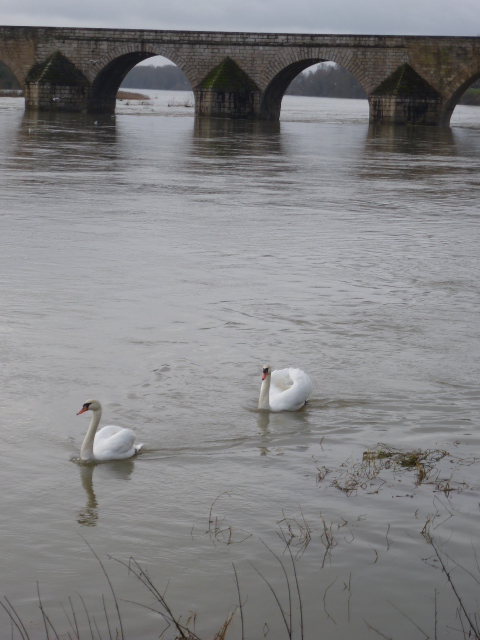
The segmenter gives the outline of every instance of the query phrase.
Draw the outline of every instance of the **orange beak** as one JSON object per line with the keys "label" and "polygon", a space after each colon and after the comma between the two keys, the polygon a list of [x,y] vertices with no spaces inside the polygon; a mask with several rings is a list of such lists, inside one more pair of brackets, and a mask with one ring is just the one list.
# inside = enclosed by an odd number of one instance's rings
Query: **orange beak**
{"label": "orange beak", "polygon": [[76,414],[79,415],[87,411],[87,408],[84,407]]}
{"label": "orange beak", "polygon": [[266,379],[267,375],[267,373],[265,372],[263,372],[262,377],[262,381]]}

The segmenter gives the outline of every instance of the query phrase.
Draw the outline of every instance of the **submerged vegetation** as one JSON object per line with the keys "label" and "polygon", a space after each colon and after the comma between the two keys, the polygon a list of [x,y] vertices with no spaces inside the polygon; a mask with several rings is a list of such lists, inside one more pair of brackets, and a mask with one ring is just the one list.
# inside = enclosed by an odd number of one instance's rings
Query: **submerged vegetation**
{"label": "submerged vegetation", "polygon": [[[458,467],[472,464],[476,462],[476,458],[462,459],[450,455],[448,451],[439,449],[401,449],[381,443],[363,453],[362,460],[355,462],[351,460],[345,462],[339,472],[332,474],[332,471],[324,466],[317,468],[317,482],[321,483],[328,477],[330,481],[330,486],[337,488],[348,496],[356,494],[361,490],[376,494],[388,482],[381,474],[388,469],[395,476],[407,472],[414,472],[414,486],[430,485],[435,492],[441,492],[448,494],[453,491],[459,492],[467,488],[466,483],[456,477],[455,473]],[[447,470],[439,468],[438,463],[448,456],[450,464]]]}
{"label": "submerged vegetation", "polygon": [[[317,631],[319,608],[325,621],[337,625],[341,614],[348,625],[352,621],[351,601],[359,587],[354,567],[345,564],[345,553],[355,541],[367,516],[347,514],[331,522],[319,511],[317,524],[306,517],[300,504],[296,513],[283,512],[276,524],[276,533],[281,545],[279,550],[240,528],[221,512],[227,508],[232,511],[231,494],[225,491],[212,501],[208,515],[208,526],[201,533],[220,548],[260,542],[266,554],[268,569],[258,567],[258,562],[246,561],[244,569],[252,568],[257,581],[247,583],[256,591],[261,584],[271,599],[264,602],[270,617],[264,622],[263,635],[299,640],[316,637],[309,634],[312,615],[317,622],[314,627]],[[454,477],[462,468],[478,462],[475,458],[461,459],[442,449],[402,449],[380,443],[364,451],[360,461],[349,460],[337,469],[317,468],[317,483],[341,490],[347,497],[356,496],[363,489],[365,496],[377,494],[382,487],[396,488],[399,476],[413,477],[413,487],[432,486],[435,512],[428,515],[422,529],[420,520],[415,536],[420,545],[428,545],[432,552],[420,554],[423,564],[447,577],[445,581],[432,588],[432,610],[419,622],[413,613],[402,610],[401,604],[385,599],[398,614],[427,638],[439,640],[451,626],[451,614],[455,612],[457,637],[480,639],[479,613],[474,591],[465,587],[469,580],[480,586],[480,566],[472,540],[473,560],[466,569],[445,547],[452,542],[451,532],[442,540],[438,531],[456,512],[451,499],[467,486],[461,477]],[[126,640],[130,636],[122,620],[125,603],[158,617],[157,637],[173,640],[241,640],[254,636],[250,628],[248,588],[245,584],[245,572],[232,562],[232,577],[236,595],[221,617],[217,627],[208,634],[198,630],[201,613],[181,605],[184,614],[177,613],[178,607],[167,598],[167,588],[159,588],[145,567],[133,557],[123,560],[107,555],[108,559],[120,565],[139,583],[146,595],[141,602],[121,599],[104,562],[89,543],[84,540],[108,584],[110,596],[102,595],[93,612],[80,593],[68,598],[67,606],[62,606],[64,619],[49,612],[37,582],[37,600],[46,639],[93,640]],[[33,640],[33,632],[19,608],[4,596],[0,604],[9,621],[11,639]],[[385,523],[387,529],[377,538],[381,546],[370,546],[371,552],[360,542],[367,554],[365,562],[375,566],[396,542],[390,523]],[[311,603],[311,594],[302,592],[302,572],[312,568],[312,559],[321,584],[314,613],[306,603]],[[372,612],[377,610],[377,603],[369,612],[361,613],[368,632],[392,640],[398,640],[402,636],[388,635],[386,618],[373,619]],[[451,472],[445,476],[442,462],[446,463]],[[340,573],[331,580],[332,568]],[[276,566],[278,575],[274,580],[272,571]],[[449,613],[441,603],[449,602]],[[336,556],[342,561],[336,566]],[[415,521],[419,520],[417,507]]]}
{"label": "submerged vegetation", "polygon": [[[128,635],[122,621],[122,602],[130,603],[159,617],[158,637],[173,640],[225,640],[228,632],[236,630],[235,638],[245,640],[246,616],[245,607],[248,601],[245,588],[241,588],[237,567],[232,563],[233,572],[239,603],[232,606],[224,616],[224,621],[213,635],[199,636],[196,629],[198,615],[196,611],[189,611],[184,615],[176,614],[166,595],[167,589],[162,590],[153,582],[147,570],[132,556],[126,561],[107,556],[109,560],[119,563],[148,593],[147,603],[122,600],[118,595],[103,561],[87,543],[103,572],[111,593],[110,599],[101,595],[101,614],[90,611],[82,595],[77,593],[75,598],[68,596],[68,607],[63,606],[64,623],[54,621],[44,602],[37,581],[37,600],[46,640],[63,638],[71,640],[127,640]],[[264,547],[278,565],[283,576],[282,595],[269,578],[252,563],[251,567],[270,592],[287,639],[292,640],[304,640],[308,637],[305,625],[305,606],[301,589],[301,577],[297,568],[299,558],[293,554],[289,537],[285,530],[280,528],[279,536],[285,545],[283,558],[264,543]],[[480,585],[480,566],[474,549],[474,571],[461,565],[444,549],[445,543],[431,538],[427,540],[433,551],[427,562],[433,568],[439,568],[446,577],[445,587],[451,590],[456,608],[456,619],[460,626],[456,630],[459,638],[480,640],[479,612],[471,609],[467,602],[468,593],[463,593],[454,574],[455,569],[468,576],[476,585]],[[10,623],[10,634],[11,639],[34,640],[27,627],[32,624],[32,619],[27,624],[16,606],[5,595],[0,604]],[[405,618],[428,639],[437,640],[445,636],[438,633],[449,628],[442,619],[442,612],[437,603],[440,592],[435,589],[433,618],[434,634],[430,635],[421,626],[394,603],[387,601],[399,614]],[[346,616],[350,623],[350,602],[352,595],[352,571],[343,582],[343,590],[346,594]],[[327,602],[329,591],[337,581],[338,575],[324,590],[322,600],[326,618],[336,624]],[[364,619],[366,627],[380,637],[394,639],[382,632],[377,623]],[[325,567],[325,557],[339,544],[332,535],[330,525],[329,542],[321,569]],[[265,638],[271,629],[265,621],[263,632]],[[390,543],[388,536],[389,527],[387,531],[387,551]],[[378,562],[378,552],[374,563]]]}

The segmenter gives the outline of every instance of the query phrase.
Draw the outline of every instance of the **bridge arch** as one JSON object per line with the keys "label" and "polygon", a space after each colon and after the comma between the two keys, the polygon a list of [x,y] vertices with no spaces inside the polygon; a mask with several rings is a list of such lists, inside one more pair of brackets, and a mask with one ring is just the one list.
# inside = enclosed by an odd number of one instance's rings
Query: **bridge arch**
{"label": "bridge arch", "polygon": [[284,66],[281,67],[271,79],[263,92],[260,109],[260,118],[267,120],[279,120],[282,100],[290,84],[300,73],[313,65],[324,62],[333,62],[353,75],[366,94],[366,90],[361,78],[358,75],[358,68],[353,73],[343,59],[337,61],[336,56],[321,56],[317,57],[299,58],[292,60],[284,61]]}
{"label": "bridge arch", "polygon": [[474,71],[467,79],[463,78],[451,95],[446,101],[445,107],[440,122],[440,126],[449,126],[451,118],[455,108],[459,102],[462,96],[469,87],[480,78],[480,69]]}
{"label": "bridge arch", "polygon": [[156,56],[161,56],[169,60],[181,69],[193,88],[197,79],[196,75],[186,62],[172,49],[164,47],[154,48],[145,48],[141,45],[126,46],[112,51],[99,60],[92,60],[92,65],[88,70],[88,74],[92,80],[91,96],[89,101],[88,110],[95,113],[111,113],[115,112],[116,96],[119,88],[123,80],[130,70],[140,62]]}
{"label": "bridge arch", "polygon": [[15,61],[10,58],[10,56],[0,49],[0,61],[14,76],[21,88],[24,89],[25,81],[25,73],[21,69],[16,63]]}

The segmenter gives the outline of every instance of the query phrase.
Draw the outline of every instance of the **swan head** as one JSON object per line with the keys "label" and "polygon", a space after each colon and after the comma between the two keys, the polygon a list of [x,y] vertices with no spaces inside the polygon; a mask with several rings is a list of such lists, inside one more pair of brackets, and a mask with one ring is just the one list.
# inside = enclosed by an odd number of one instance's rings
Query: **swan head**
{"label": "swan head", "polygon": [[93,399],[87,401],[83,404],[82,409],[76,414],[79,415],[89,410],[94,411],[99,411],[101,410],[101,406],[99,401]]}
{"label": "swan head", "polygon": [[270,365],[264,365],[263,367],[262,376],[262,380],[265,380],[270,373],[271,375],[271,369]]}

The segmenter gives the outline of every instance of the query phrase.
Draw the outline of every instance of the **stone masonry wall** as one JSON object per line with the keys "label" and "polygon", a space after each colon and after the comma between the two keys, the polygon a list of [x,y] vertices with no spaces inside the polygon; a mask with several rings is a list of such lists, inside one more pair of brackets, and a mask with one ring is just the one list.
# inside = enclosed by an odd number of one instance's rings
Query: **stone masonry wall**
{"label": "stone masonry wall", "polygon": [[297,64],[303,60],[334,61],[354,74],[368,95],[401,65],[407,62],[441,95],[446,105],[461,87],[480,75],[480,38],[444,37],[378,36],[208,32],[11,27],[0,27],[0,59],[11,68],[23,86],[30,67],[44,60],[58,50],[79,69],[92,84],[103,69],[122,55],[136,54],[146,58],[155,55],[164,56],[180,67],[195,89],[206,75],[227,56],[234,60],[260,88],[261,97],[274,86],[276,76],[290,65]]}

